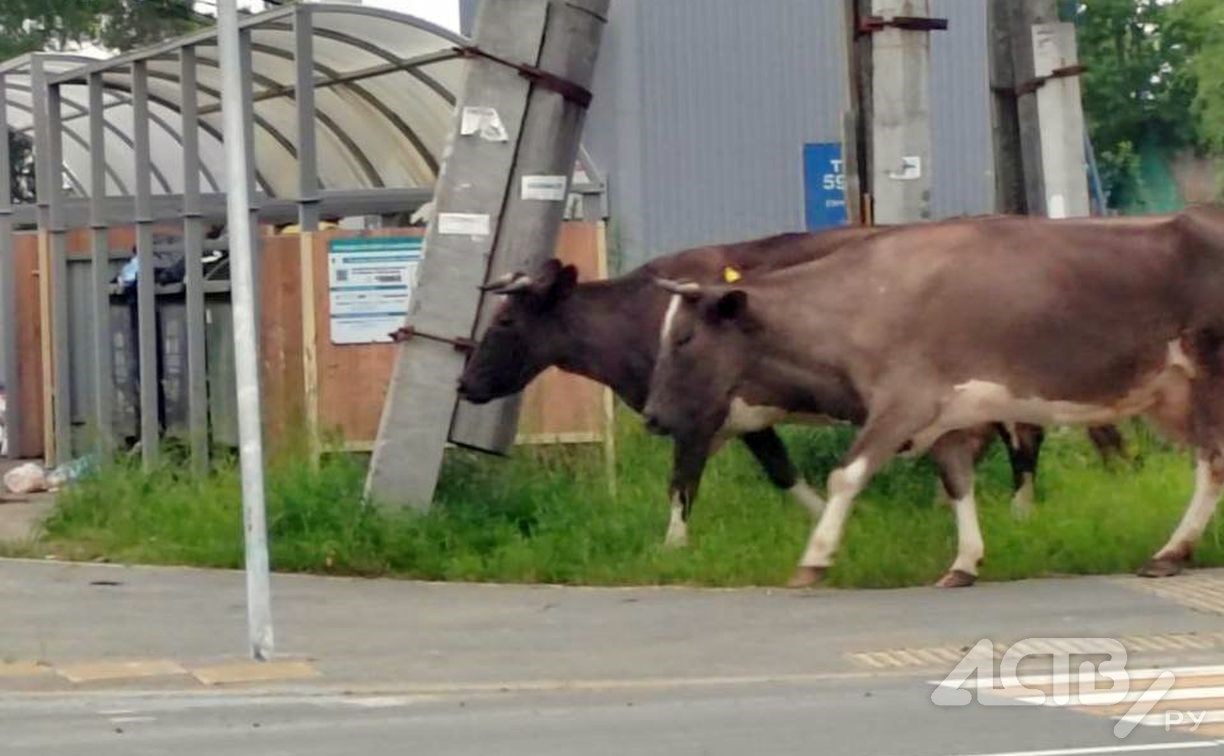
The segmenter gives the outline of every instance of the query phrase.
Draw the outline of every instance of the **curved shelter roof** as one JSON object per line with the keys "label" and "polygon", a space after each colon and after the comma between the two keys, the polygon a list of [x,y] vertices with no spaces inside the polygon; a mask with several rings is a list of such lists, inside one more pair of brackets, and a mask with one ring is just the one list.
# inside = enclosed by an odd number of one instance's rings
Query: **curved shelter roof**
{"label": "curved shelter roof", "polygon": [[[345,4],[311,3],[275,9],[240,21],[250,41],[255,176],[258,189],[271,197],[292,197],[298,194],[295,13],[308,14],[314,83],[318,176],[321,189],[431,188],[436,178],[465,65],[456,47],[468,44],[466,38],[420,19],[386,10]],[[99,74],[102,79],[108,195],[134,194],[136,162],[133,148],[132,61],[146,60],[149,90],[151,182],[153,194],[175,194],[183,192],[182,125],[183,90],[181,51],[194,47],[196,63],[201,192],[223,192],[227,181],[221,137],[220,84],[215,27],[150,48],[102,60],[63,55],[37,54],[3,64],[10,126],[29,133],[34,129],[33,60],[39,60],[49,82],[60,85],[63,129],[63,161],[69,186],[78,197],[87,194],[89,169],[89,74]]]}

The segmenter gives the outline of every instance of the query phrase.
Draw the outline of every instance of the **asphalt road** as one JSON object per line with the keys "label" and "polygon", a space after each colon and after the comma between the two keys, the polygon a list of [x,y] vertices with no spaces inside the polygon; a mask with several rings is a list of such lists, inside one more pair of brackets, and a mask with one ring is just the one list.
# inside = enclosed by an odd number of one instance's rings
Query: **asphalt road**
{"label": "asphalt road", "polygon": [[93,695],[20,696],[0,699],[0,752],[13,756],[140,756],[165,753],[180,756],[384,754],[701,754],[819,754],[854,756],[869,754],[906,756],[1125,753],[1206,753],[1224,751],[1216,741],[1142,727],[1123,741],[1113,737],[1111,719],[1040,707],[937,707],[930,702],[931,686],[921,679],[876,678],[762,685],[717,684],[668,689],[421,695],[344,696],[335,694],[211,695],[177,692],[153,696]]}

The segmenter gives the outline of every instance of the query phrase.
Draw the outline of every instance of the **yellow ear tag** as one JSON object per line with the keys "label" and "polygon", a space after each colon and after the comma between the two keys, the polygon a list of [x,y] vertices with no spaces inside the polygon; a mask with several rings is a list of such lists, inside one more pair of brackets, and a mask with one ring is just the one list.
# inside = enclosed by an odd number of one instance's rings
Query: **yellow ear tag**
{"label": "yellow ear tag", "polygon": [[741,279],[741,275],[735,268],[728,266],[724,268],[723,275],[725,282],[729,283],[733,283]]}

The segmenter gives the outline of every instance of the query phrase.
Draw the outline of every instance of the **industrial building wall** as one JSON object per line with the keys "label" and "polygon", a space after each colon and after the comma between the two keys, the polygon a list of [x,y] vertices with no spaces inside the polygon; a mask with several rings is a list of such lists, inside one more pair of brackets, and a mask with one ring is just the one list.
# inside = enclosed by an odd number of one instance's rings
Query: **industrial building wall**
{"label": "industrial building wall", "polygon": [[[669,251],[706,242],[741,239],[804,228],[803,144],[839,141],[845,82],[841,3],[832,1],[768,0],[615,0],[600,52],[594,86],[595,97],[582,140],[610,184],[609,243],[616,267],[623,269]],[[933,14],[950,19],[950,30],[932,33],[933,212],[938,218],[993,210],[986,45],[985,4],[952,0],[933,0]],[[465,31],[469,31],[477,0],[461,0]]]}

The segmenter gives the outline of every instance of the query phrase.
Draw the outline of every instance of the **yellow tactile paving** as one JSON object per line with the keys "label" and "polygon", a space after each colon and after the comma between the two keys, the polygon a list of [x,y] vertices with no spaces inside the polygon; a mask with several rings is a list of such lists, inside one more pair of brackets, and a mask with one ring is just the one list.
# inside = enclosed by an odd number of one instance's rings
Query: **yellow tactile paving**
{"label": "yellow tactile paving", "polygon": [[7,662],[0,662],[0,679],[38,676],[52,673],[52,667],[46,663],[35,661],[11,661]]}
{"label": "yellow tactile paving", "polygon": [[64,665],[56,665],[55,670],[58,674],[73,683],[79,683],[183,675],[187,674],[187,670],[176,662],[164,659],[153,659],[149,660],[109,661],[88,662]]}
{"label": "yellow tactile paving", "polygon": [[217,665],[192,669],[191,674],[200,682],[206,685],[232,684],[237,683],[286,681],[308,679],[319,677],[320,673],[309,663],[304,661],[281,661],[259,662],[246,662]]}

